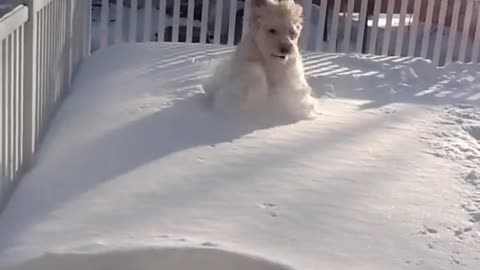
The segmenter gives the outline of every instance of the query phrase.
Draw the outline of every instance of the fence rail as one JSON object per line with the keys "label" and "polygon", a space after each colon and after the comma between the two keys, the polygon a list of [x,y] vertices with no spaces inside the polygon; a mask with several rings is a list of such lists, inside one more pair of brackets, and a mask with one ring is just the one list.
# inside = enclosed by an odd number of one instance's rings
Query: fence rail
{"label": "fence rail", "polygon": [[[248,7],[251,0],[94,0],[92,10],[92,0],[18,0],[18,7],[0,19],[0,209],[7,199],[22,173],[31,162],[51,118],[69,87],[79,64],[91,51],[126,42],[162,42],[169,41],[226,44],[235,45],[248,30],[249,12]],[[338,52],[352,52],[385,55],[429,58],[438,66],[454,62],[479,62],[480,46],[480,3],[475,0],[297,0],[303,5],[305,24],[301,39],[301,46],[304,50]]]}
{"label": "fence rail", "polygon": [[33,156],[55,110],[69,87],[75,71],[80,61],[90,53],[90,10],[91,2],[87,0],[21,0],[16,8],[0,19],[0,178],[0,209],[2,208],[22,174],[32,161]]}

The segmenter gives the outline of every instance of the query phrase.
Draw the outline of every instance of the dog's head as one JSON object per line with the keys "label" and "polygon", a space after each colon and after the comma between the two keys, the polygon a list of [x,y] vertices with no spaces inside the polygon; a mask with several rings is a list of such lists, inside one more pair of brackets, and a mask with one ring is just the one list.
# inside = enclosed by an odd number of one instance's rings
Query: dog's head
{"label": "dog's head", "polygon": [[290,57],[295,57],[299,54],[298,41],[302,27],[302,7],[294,2],[294,0],[251,0],[250,11],[251,9],[250,25],[255,41],[261,52],[266,59],[271,59],[286,62]]}

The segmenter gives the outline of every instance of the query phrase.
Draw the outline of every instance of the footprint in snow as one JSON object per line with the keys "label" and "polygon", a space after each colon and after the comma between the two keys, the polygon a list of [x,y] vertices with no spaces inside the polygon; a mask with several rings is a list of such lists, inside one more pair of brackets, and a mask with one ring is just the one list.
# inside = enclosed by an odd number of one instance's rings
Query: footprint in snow
{"label": "footprint in snow", "polygon": [[211,242],[205,242],[201,244],[202,246],[209,247],[216,247],[219,245]]}
{"label": "footprint in snow", "polygon": [[265,202],[267,203],[263,203],[258,206],[263,209],[264,209],[276,207],[276,204],[275,203]]}
{"label": "footprint in snow", "polygon": [[429,234],[437,234],[438,232],[438,230],[434,228],[426,226],[425,224],[424,226],[424,230],[419,231],[419,233],[424,235]]}
{"label": "footprint in snow", "polygon": [[277,212],[273,210],[276,206],[276,204],[275,203],[267,202],[266,203],[262,203],[257,206],[260,208],[266,210],[269,215],[273,217],[274,217],[278,216]]}

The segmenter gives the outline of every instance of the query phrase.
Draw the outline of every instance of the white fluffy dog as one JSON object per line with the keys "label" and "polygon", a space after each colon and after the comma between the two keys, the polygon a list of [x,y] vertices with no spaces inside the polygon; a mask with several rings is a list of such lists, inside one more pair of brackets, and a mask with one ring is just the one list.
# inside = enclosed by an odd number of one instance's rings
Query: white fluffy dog
{"label": "white fluffy dog", "polygon": [[210,104],[217,106],[231,107],[237,105],[242,109],[250,111],[257,110],[272,109],[277,112],[283,112],[297,118],[312,118],[315,114],[316,101],[311,95],[311,89],[305,78],[302,61],[298,46],[298,41],[302,27],[302,7],[291,0],[251,0],[250,9],[249,31],[237,46],[233,57],[221,63],[216,69],[213,76],[203,85],[205,91],[209,98]]}

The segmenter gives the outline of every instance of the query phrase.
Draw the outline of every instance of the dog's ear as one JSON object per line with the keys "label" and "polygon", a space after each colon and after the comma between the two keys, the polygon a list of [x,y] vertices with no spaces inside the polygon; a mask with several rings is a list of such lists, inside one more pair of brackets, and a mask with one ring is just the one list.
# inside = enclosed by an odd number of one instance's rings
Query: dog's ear
{"label": "dog's ear", "polygon": [[301,18],[303,15],[303,7],[300,5],[296,3],[294,7],[294,15],[297,17]]}
{"label": "dog's ear", "polygon": [[260,18],[264,14],[266,6],[270,4],[272,0],[250,0],[250,17],[249,22],[253,29],[254,29],[258,26],[258,22]]}
{"label": "dog's ear", "polygon": [[297,4],[295,4],[293,8],[293,12],[294,20],[298,27],[301,29],[303,24],[303,8],[301,5]]}

